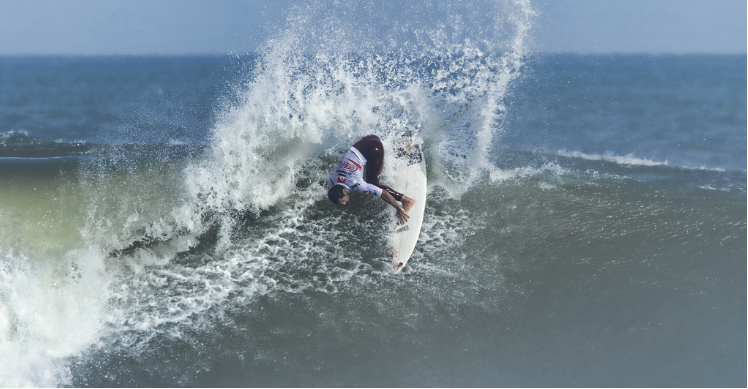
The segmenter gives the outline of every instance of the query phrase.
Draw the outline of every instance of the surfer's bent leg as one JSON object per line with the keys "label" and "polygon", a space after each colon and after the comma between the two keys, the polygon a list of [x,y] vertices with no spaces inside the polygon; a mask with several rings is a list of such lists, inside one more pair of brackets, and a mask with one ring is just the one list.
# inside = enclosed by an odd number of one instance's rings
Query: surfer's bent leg
{"label": "surfer's bent leg", "polygon": [[370,135],[363,138],[353,145],[354,147],[359,150],[366,160],[367,160],[364,173],[364,180],[369,183],[379,186],[379,176],[381,173],[383,167],[384,153],[384,149],[379,137],[375,135]]}
{"label": "surfer's bent leg", "polygon": [[398,201],[402,201],[404,195],[387,186],[379,183],[379,176],[383,168],[384,154],[384,148],[379,137],[375,135],[368,135],[354,144],[354,147],[359,150],[367,161],[364,173],[364,180],[368,183],[374,184],[381,189],[385,190],[389,193]]}

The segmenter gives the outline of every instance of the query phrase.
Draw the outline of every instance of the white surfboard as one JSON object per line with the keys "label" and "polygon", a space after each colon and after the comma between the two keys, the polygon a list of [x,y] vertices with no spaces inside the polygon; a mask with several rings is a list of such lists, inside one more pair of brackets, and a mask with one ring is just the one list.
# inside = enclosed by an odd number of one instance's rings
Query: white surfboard
{"label": "white surfboard", "polygon": [[427,186],[427,178],[426,163],[419,144],[404,155],[397,157],[407,161],[407,166],[397,171],[394,176],[392,188],[415,200],[415,204],[408,213],[410,219],[405,224],[397,225],[398,221],[396,216],[393,216],[392,228],[389,248],[394,273],[399,273],[408,261],[415,248],[421,229],[425,209]]}

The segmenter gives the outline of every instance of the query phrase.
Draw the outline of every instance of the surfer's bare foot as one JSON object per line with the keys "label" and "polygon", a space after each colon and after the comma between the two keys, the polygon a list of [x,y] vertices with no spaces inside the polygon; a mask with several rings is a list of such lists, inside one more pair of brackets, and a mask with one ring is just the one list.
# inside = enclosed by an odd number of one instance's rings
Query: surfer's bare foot
{"label": "surfer's bare foot", "polygon": [[409,212],[410,209],[415,205],[415,201],[407,196],[403,196],[401,201],[403,205],[402,206],[405,213]]}
{"label": "surfer's bare foot", "polygon": [[409,151],[416,145],[412,142],[409,142],[405,147],[405,151],[407,152],[411,152]]}

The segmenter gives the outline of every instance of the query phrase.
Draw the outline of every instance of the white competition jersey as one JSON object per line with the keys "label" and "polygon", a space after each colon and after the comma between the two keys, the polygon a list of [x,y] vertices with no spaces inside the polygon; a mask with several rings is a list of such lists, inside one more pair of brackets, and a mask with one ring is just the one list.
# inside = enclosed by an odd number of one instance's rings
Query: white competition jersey
{"label": "white competition jersey", "polygon": [[367,161],[355,147],[351,147],[343,156],[340,160],[336,170],[326,184],[326,189],[332,188],[335,185],[341,185],[349,191],[354,190],[361,193],[371,193],[381,198],[382,189],[372,184],[365,182],[363,176],[364,167]]}

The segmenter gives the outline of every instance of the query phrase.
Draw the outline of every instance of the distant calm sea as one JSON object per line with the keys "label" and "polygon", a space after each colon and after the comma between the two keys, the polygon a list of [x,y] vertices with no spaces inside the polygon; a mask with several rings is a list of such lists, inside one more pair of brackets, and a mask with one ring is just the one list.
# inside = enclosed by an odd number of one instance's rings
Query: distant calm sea
{"label": "distant calm sea", "polygon": [[[449,51],[355,55],[300,51],[292,39],[278,40],[256,55],[207,57],[0,57],[0,386],[349,386],[738,386],[746,386],[746,57],[742,55],[527,55],[511,44],[502,56]],[[320,188],[342,152],[361,136],[377,132],[391,151],[407,137],[424,141],[431,182],[424,225],[416,251],[401,275],[390,274],[385,246],[390,210],[382,200],[360,196],[344,208],[331,205]]]}

